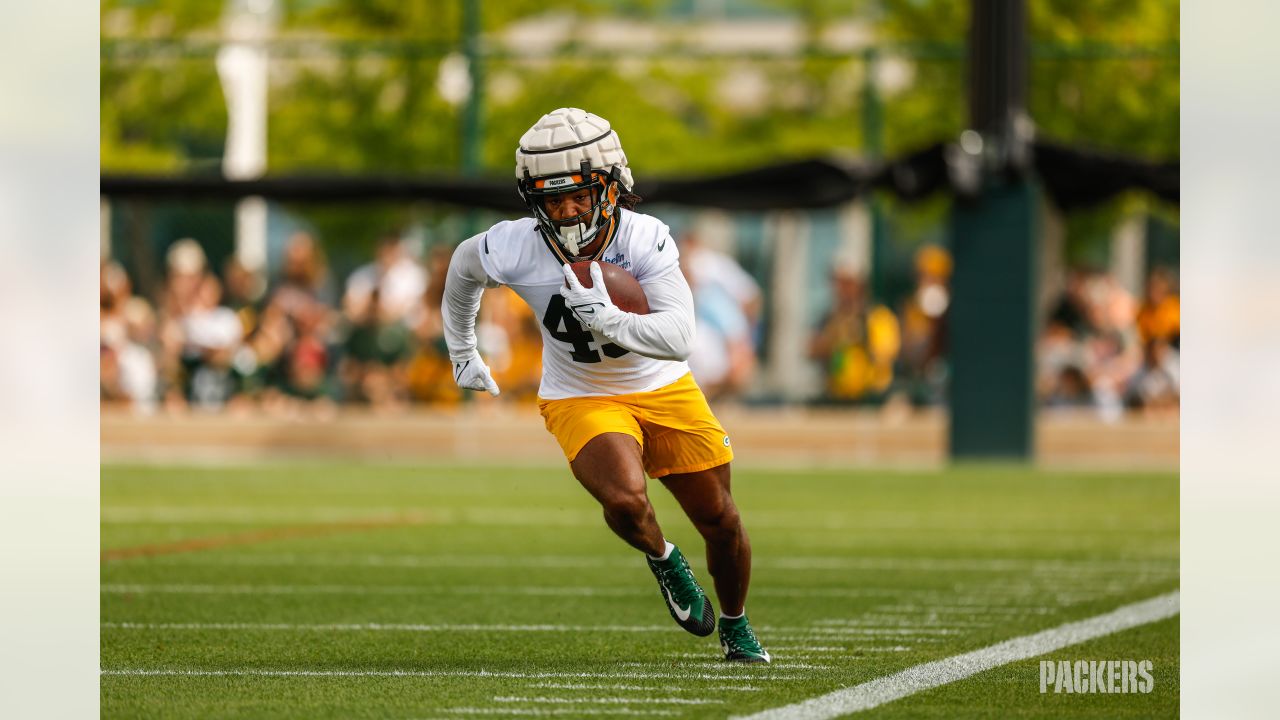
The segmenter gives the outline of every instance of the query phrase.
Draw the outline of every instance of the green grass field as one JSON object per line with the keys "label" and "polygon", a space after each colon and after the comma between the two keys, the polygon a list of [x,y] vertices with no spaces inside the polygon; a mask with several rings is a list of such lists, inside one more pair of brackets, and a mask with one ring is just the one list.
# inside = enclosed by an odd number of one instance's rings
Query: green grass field
{"label": "green grass field", "polygon": [[[673,624],[641,557],[608,532],[593,501],[563,469],[473,468],[269,464],[238,468],[103,466],[102,475],[101,701],[103,718],[456,718],[476,716],[559,717],[725,717],[786,705],[925,663],[1092,616],[1178,588],[1178,480],[1175,474],[1054,473],[1007,467],[969,467],[939,472],[735,471],[735,493],[753,542],[755,562],[748,612],[775,661],[771,666],[732,667],[720,661],[716,639],[689,636]],[[876,718],[953,718],[1170,717],[1178,715],[1178,617],[1057,650],[1045,659],[1152,659],[1156,684],[1149,695],[1041,695],[1037,660],[1018,661],[866,711]],[[699,540],[668,493],[656,482],[649,488],[665,531],[687,554],[705,587],[711,588]]]}

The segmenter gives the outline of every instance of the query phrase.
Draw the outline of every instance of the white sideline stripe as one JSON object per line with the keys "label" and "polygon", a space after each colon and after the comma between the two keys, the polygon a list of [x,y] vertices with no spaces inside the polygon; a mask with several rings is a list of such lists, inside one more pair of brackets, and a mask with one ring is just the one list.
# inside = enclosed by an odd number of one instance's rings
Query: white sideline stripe
{"label": "white sideline stripe", "polygon": [[388,624],[378,623],[314,624],[264,623],[154,623],[102,622],[101,627],[112,629],[143,630],[260,630],[283,631],[389,631],[422,632],[588,632],[597,631],[622,632],[665,632],[673,630],[670,625],[557,625],[543,624],[513,625],[493,624]]}
{"label": "white sideline stripe", "polygon": [[[776,658],[767,665],[772,669],[798,670],[831,669],[830,665],[817,665],[798,662],[780,661]],[[705,660],[707,654],[700,654],[704,661],[683,663],[682,666],[689,667],[700,667],[704,669],[713,669],[726,667],[723,659],[713,660]],[[642,668],[649,668],[668,667],[671,663],[661,662],[622,662],[623,666]]]}
{"label": "white sideline stripe", "polygon": [[1108,613],[1002,642],[975,651],[912,667],[895,674],[836,691],[805,701],[745,716],[735,716],[735,720],[824,720],[877,707],[913,694],[961,680],[993,668],[1044,654],[1093,639],[1178,615],[1180,604],[1179,590],[1167,594],[1121,607]]}
{"label": "white sideline stripe", "polygon": [[675,697],[657,698],[630,698],[608,697],[588,698],[536,697],[494,696],[492,701],[503,703],[563,704],[582,704],[587,705],[598,704],[605,705],[628,704],[660,704],[709,705],[724,703],[718,700],[679,698]]}
{"label": "white sideline stripe", "polygon": [[564,586],[495,587],[485,586],[408,586],[319,584],[311,585],[183,584],[136,584],[108,583],[101,586],[101,592],[113,594],[144,594],[153,593],[176,594],[232,594],[255,595],[330,594],[426,595],[430,594],[568,596],[633,596],[639,593],[637,589]]}
{"label": "white sideline stripe", "polygon": [[[183,594],[258,594],[287,595],[294,594],[475,595],[583,596],[625,597],[638,595],[639,589],[626,587],[560,586],[442,586],[359,585],[316,584],[312,585],[272,585],[175,583],[153,584],[129,583],[103,583],[100,588],[101,592],[113,594],[135,594],[158,593]],[[759,596],[797,598],[826,597],[846,598],[863,597],[899,597],[905,594],[913,594],[912,589],[872,588],[841,589],[837,588],[767,588],[754,589],[753,594]],[[1036,612],[1040,608],[1027,608],[1026,612]],[[905,607],[885,605],[879,608]],[[1009,609],[1010,614],[1016,613],[1017,609]],[[935,606],[929,605],[931,612]]]}
{"label": "white sideline stripe", "polygon": [[[100,623],[101,628],[127,630],[188,630],[193,631],[214,630],[257,631],[354,631],[447,632],[594,632],[672,632],[671,625],[570,625],[548,624],[483,624],[337,623],[302,624],[284,623],[160,623],[110,622]],[[937,635],[954,635],[957,631],[947,629],[927,628],[916,630],[895,629],[882,630],[868,629],[838,633],[842,635],[888,635],[901,642],[901,636],[918,634]],[[761,625],[761,632],[784,634],[814,635],[811,628]],[[820,630],[819,635],[830,639],[834,633]]]}
{"label": "white sideline stripe", "polygon": [[[614,672],[527,672],[505,671],[424,671],[402,670],[367,671],[361,670],[293,670],[247,669],[216,670],[148,668],[114,668],[99,670],[102,676],[158,677],[403,677],[457,677],[490,678],[547,679],[691,679],[721,681],[731,681],[739,678],[731,674],[692,674],[684,672],[644,673],[632,671]],[[800,680],[801,676],[755,675],[750,679],[771,681]]]}
{"label": "white sideline stripe", "polygon": [[[552,689],[635,691],[650,692],[657,689],[653,686],[647,685],[584,683],[542,682],[528,683],[528,687]],[[761,688],[750,685],[720,685],[705,687],[691,688],[690,691],[699,691],[707,690],[731,692],[759,692]],[[680,688],[667,688],[668,691],[675,690],[680,691]]]}
{"label": "white sideline stripe", "polygon": [[674,710],[654,709],[641,709],[612,707],[604,709],[582,708],[488,708],[460,707],[441,710],[446,713],[470,715],[501,715],[505,716],[520,715],[542,716],[559,715],[605,715],[609,716],[624,715],[636,715],[640,716],[659,715],[674,715],[678,713]]}
{"label": "white sideline stripe", "polygon": [[[150,563],[264,566],[401,567],[526,567],[530,566],[575,568],[628,566],[631,559],[623,556],[615,557],[556,555],[477,555],[345,554],[322,556],[303,553],[243,553],[186,557],[164,556],[156,558],[140,557],[136,559]],[[1084,575],[1108,572],[1131,573],[1145,571],[1160,574],[1178,574],[1178,560],[1085,560],[1018,558],[890,558],[788,557],[756,560],[754,567],[784,570],[961,570],[1053,573],[1056,580],[1069,573]]]}
{"label": "white sideline stripe", "polygon": [[[311,594],[388,595],[420,596],[425,595],[509,595],[543,597],[631,597],[642,591],[631,587],[439,585],[408,586],[398,585],[345,585],[331,584],[283,585],[172,583],[156,584],[128,583],[103,583],[99,591],[111,594],[140,594],[157,593],[180,594],[277,595]],[[951,604],[905,604],[876,606],[874,614],[907,617],[965,614],[1008,615],[1045,615],[1057,613],[1060,608],[1040,606],[991,607],[991,603],[1007,601],[1009,595],[993,595],[989,597],[938,595],[914,589],[868,588],[849,589],[829,588],[766,588],[754,590],[756,596],[799,598],[823,597],[914,596],[924,601],[934,598]],[[853,621],[821,621],[819,625],[841,628],[862,626],[883,627],[889,623],[869,623]],[[1059,593],[1058,597],[1065,606],[1084,599],[1095,599],[1096,593],[1069,595]],[[989,623],[969,623],[948,618],[948,627],[987,627]],[[894,624],[902,628],[927,627],[925,623],[899,621]],[[953,604],[965,598],[973,599],[970,604]],[[1102,589],[1128,590],[1128,585]]]}

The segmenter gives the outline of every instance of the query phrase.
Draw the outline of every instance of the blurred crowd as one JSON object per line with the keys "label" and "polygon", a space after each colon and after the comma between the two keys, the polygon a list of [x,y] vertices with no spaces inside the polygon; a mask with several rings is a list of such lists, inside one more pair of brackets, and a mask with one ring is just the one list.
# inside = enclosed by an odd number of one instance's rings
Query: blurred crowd
{"label": "blurred crowd", "polygon": [[1114,276],[1097,270],[1076,269],[1069,272],[1065,289],[1046,319],[1038,346],[1037,391],[1042,403],[1049,407],[1090,407],[1114,418],[1128,408],[1157,413],[1177,410],[1179,403],[1179,377],[1180,317],[1178,289],[1173,271],[1157,266],[1147,277],[1143,297],[1137,298],[1123,288]]}
{"label": "blurred crowd", "polygon": [[[101,398],[104,405],[127,406],[141,412],[207,410],[285,415],[332,415],[339,403],[363,405],[380,412],[398,412],[417,402],[448,406],[465,400],[453,382],[439,312],[451,248],[438,244],[416,258],[397,233],[380,239],[373,258],[340,282],[333,277],[320,244],[302,231],[288,239],[279,271],[265,281],[230,258],[217,274],[197,240],[179,239],[167,251],[163,283],[152,299],[136,294],[125,268],[111,259],[101,265]],[[1109,414],[1129,408],[1176,409],[1178,402],[1178,301],[1176,279],[1169,270],[1152,271],[1142,300],[1134,299],[1106,272],[1071,271],[1065,290],[1047,318],[1037,352],[1037,393],[1048,407],[1092,407]],[[828,277],[830,304],[810,334],[807,353],[819,379],[818,403],[927,406],[945,403],[948,378],[946,323],[952,260],[943,248],[927,244],[914,254],[914,285],[895,306],[874,302],[858,263],[835,258]],[[765,295],[758,283],[731,255],[705,245],[695,233],[681,236],[681,268],[693,292],[698,331],[689,366],[710,399],[722,402],[743,399],[759,387]],[[541,374],[540,320],[510,289],[500,288],[486,291],[477,325],[478,342],[503,392],[497,402],[534,402]]]}
{"label": "blurred crowd", "polygon": [[439,306],[449,251],[433,251],[423,262],[410,256],[399,236],[392,234],[379,241],[374,260],[351,273],[341,288],[334,281],[320,245],[307,233],[297,233],[288,241],[279,273],[263,286],[232,257],[217,276],[210,268],[202,247],[193,239],[182,239],[168,249],[163,287],[154,303],[133,293],[129,277],[116,261],[103,263],[101,281],[101,396],[104,403],[126,404],[139,410],[261,410],[277,414],[332,413],[337,402],[363,402],[378,410],[392,410],[413,401],[457,401],[442,338]]}

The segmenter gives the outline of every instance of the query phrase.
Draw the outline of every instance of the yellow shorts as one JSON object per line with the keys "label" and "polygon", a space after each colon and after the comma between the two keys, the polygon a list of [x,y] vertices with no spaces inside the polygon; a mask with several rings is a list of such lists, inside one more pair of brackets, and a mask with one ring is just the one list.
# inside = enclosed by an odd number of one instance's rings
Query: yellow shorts
{"label": "yellow shorts", "polygon": [[729,437],[713,414],[703,394],[689,373],[676,381],[653,391],[611,396],[578,397],[554,400],[539,400],[539,407],[547,428],[557,439],[567,459],[572,462],[584,446],[596,436],[611,432],[631,435],[640,444],[645,472],[653,478],[708,469],[730,462],[733,458]]}

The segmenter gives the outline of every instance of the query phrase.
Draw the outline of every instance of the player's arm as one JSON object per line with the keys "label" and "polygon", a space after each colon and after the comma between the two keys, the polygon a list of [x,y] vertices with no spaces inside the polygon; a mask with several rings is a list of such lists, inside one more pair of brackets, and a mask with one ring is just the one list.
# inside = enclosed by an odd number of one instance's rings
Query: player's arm
{"label": "player's arm", "polygon": [[482,235],[476,235],[460,243],[452,255],[446,277],[442,306],[443,330],[453,368],[455,382],[464,389],[484,390],[495,396],[499,394],[498,387],[477,349],[475,322],[480,306],[481,295],[486,287],[497,287],[498,283],[487,276],[480,257]]}
{"label": "player's arm", "polygon": [[[642,315],[626,312],[616,307],[609,299],[598,269],[592,269],[593,288],[583,288],[570,270],[566,270],[566,288],[562,290],[580,321],[615,344],[643,356],[663,360],[686,360],[691,352],[695,331],[694,308],[691,290],[677,266],[667,272],[641,283],[650,307],[650,314]],[[588,315],[578,312],[579,306],[595,306],[595,310]]]}

